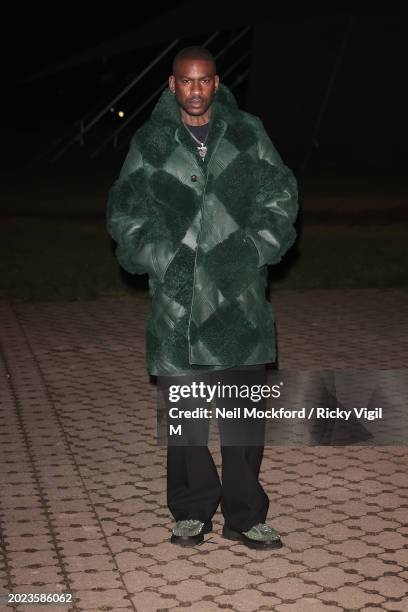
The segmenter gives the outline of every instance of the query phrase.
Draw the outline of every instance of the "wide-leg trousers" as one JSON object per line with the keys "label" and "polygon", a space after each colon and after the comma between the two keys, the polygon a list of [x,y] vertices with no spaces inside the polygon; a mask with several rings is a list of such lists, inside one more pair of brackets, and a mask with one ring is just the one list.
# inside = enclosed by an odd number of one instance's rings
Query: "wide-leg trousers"
{"label": "wide-leg trousers", "polygon": [[[225,525],[234,530],[247,531],[256,523],[265,522],[269,507],[269,498],[259,480],[259,476],[264,448],[263,444],[255,445],[245,445],[223,444],[221,439],[222,475],[220,479],[211,453],[206,443],[189,445],[167,445],[167,506],[176,521],[186,519],[197,519],[204,522],[209,521],[215,513],[220,503]],[[172,384],[187,384],[193,380],[200,380],[210,384],[231,380],[231,375],[239,378],[243,384],[255,379],[250,375],[255,374],[257,383],[267,384],[265,364],[245,366],[207,373],[202,370],[199,375],[174,377],[170,376],[158,376],[158,385],[165,389]],[[189,397],[182,401],[183,409],[193,409],[196,404]],[[259,408],[265,408],[265,398],[256,403]],[[225,436],[228,432],[219,432]],[[228,407],[228,401],[223,404]]]}

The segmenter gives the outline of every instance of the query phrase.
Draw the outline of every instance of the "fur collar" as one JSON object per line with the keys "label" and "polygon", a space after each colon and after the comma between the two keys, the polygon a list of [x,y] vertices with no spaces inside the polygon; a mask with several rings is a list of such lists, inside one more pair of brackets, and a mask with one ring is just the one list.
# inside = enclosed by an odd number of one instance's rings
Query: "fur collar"
{"label": "fur collar", "polygon": [[179,105],[175,96],[168,87],[163,91],[152,112],[150,118],[138,134],[138,138],[142,138],[143,159],[155,168],[163,168],[180,142],[190,153],[195,162],[196,170],[205,172],[208,165],[218,144],[223,137],[240,152],[246,152],[251,145],[256,145],[256,137],[247,113],[239,109],[238,104],[235,97],[227,86],[220,83],[217,92],[213,97],[209,130],[206,142],[209,151],[203,161],[199,156],[197,150],[197,144],[183,124]]}

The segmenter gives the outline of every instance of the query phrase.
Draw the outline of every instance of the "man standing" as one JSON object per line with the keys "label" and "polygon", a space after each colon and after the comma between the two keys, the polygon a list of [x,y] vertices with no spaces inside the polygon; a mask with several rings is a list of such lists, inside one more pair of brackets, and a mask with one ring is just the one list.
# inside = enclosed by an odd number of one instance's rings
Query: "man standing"
{"label": "man standing", "polygon": [[[278,262],[296,239],[294,224],[298,209],[296,179],[277,152],[258,117],[239,109],[235,97],[219,79],[213,55],[206,48],[194,46],[182,49],[173,59],[173,72],[149,119],[135,132],[119,176],[110,190],[107,211],[107,230],[117,243],[116,256],[122,267],[130,273],[148,273],[152,303],[145,330],[147,369],[165,389],[169,381],[220,380],[236,372],[265,372],[265,364],[276,360],[274,317],[271,304],[266,298],[267,266]],[[223,535],[253,548],[275,548],[283,546],[278,533],[265,522],[270,502],[258,479],[263,446],[233,446],[222,446],[223,477],[221,486],[209,449],[205,445],[167,446],[167,501],[176,522],[170,541],[184,546],[203,542],[203,534],[212,530],[211,518],[220,500],[224,519]]]}

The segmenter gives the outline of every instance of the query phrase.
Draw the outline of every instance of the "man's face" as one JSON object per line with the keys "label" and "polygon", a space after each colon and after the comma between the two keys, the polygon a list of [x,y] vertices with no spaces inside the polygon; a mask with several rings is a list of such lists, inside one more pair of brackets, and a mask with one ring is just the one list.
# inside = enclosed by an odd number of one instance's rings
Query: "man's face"
{"label": "man's face", "polygon": [[214,66],[211,61],[199,60],[183,60],[178,62],[176,69],[176,74],[169,76],[169,86],[171,90],[175,92],[177,101],[184,111],[190,115],[197,116],[203,115],[211,105],[214,94],[219,85],[219,77],[215,73]]}

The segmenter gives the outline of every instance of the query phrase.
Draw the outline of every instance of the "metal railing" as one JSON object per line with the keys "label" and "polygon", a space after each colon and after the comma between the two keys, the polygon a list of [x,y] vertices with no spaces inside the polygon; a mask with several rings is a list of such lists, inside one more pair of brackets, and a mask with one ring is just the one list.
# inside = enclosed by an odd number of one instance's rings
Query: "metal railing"
{"label": "metal railing", "polygon": [[[66,133],[51,145],[46,153],[48,157],[53,150],[58,149],[56,153],[51,157],[51,161],[56,161],[61,158],[64,154],[74,143],[79,142],[80,146],[84,146],[85,136],[95,125],[105,117],[107,112],[135,86],[145,76],[178,44],[180,39],[175,39],[130,82],[101,109],[94,113],[89,113],[74,123]],[[140,113],[168,84],[167,78],[127,119],[104,140],[98,148],[94,150],[90,156],[91,159],[95,158],[99,153],[108,143],[112,142],[115,149],[118,145],[118,136]],[[251,26],[246,26],[219,51],[214,57],[218,59],[223,55],[240,39],[251,29]],[[238,66],[250,53],[250,50],[235,61],[222,76],[224,78]],[[201,45],[204,47],[208,46],[221,32],[216,31]],[[233,88],[241,82],[247,76],[247,71],[240,75],[230,87]],[[71,137],[65,145],[59,148],[60,144],[68,138],[71,134]],[[72,136],[72,132],[76,127],[76,133]]]}
{"label": "metal railing", "polygon": [[[128,118],[125,122],[124,122],[108,137],[104,141],[98,148],[94,150],[90,156],[91,159],[95,158],[98,154],[109,142],[113,141],[113,146],[117,148],[117,140],[120,133],[130,122],[134,120],[137,115],[169,84],[167,78]],[[219,53],[214,56],[216,60],[227,51],[230,46],[231,46],[248,31],[249,27],[247,27],[223,48]],[[225,77],[251,53],[248,51],[241,56],[222,76]],[[217,32],[204,44],[201,46],[205,46],[219,33]]]}
{"label": "metal railing", "polygon": [[110,108],[138,83],[163,57],[168,54],[170,50],[178,44],[179,39],[176,39],[169,45],[143,70],[117,95],[108,102],[91,120],[86,123],[84,118],[75,123],[79,124],[79,131],[53,159],[54,161],[60,158],[71,145],[78,141],[83,145],[84,143],[84,136],[106,113]]}

